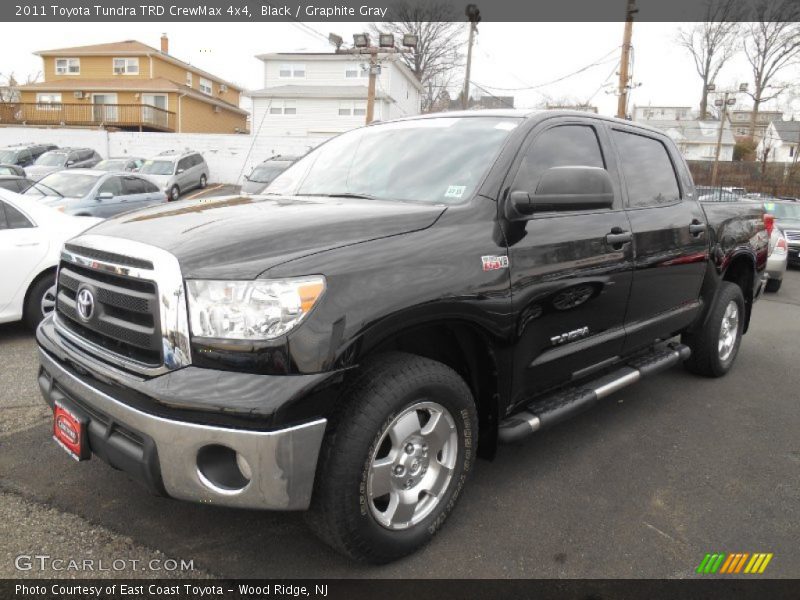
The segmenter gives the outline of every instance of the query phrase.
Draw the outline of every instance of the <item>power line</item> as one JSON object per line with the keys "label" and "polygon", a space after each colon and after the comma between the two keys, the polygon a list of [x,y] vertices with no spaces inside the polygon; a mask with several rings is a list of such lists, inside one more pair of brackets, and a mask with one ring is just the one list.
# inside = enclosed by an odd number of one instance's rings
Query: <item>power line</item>
{"label": "power line", "polygon": [[616,47],[591,63],[573,72],[550,81],[534,85],[523,87],[501,87],[488,85],[484,84],[483,86],[496,91],[521,91],[532,90],[548,86],[565,80],[600,65],[607,64],[612,60],[616,62],[616,58],[609,60],[609,57],[619,49]]}
{"label": "power line", "polygon": [[490,96],[496,99],[505,104],[510,108],[515,108],[514,104],[508,102],[505,98],[496,96],[490,91],[476,82],[470,80],[469,83],[476,87]]}

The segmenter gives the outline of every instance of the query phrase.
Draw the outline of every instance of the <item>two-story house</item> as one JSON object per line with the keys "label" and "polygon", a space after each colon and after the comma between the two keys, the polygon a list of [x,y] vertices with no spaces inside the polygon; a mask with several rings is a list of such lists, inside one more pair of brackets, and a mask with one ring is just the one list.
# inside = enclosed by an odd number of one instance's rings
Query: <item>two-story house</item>
{"label": "two-story house", "polygon": [[[256,56],[263,62],[264,85],[262,89],[246,92],[253,100],[251,128],[255,135],[329,137],[365,124],[369,74],[366,56],[330,53],[271,53]],[[419,114],[421,85],[413,73],[398,55],[379,54],[381,71],[376,80],[374,120],[386,120]]]}
{"label": "two-story house", "polygon": [[[734,128],[734,135],[738,138],[749,136],[750,126],[752,115],[752,109],[735,109],[728,112],[731,124]],[[754,138],[759,141],[764,137],[768,127],[771,122],[776,121],[780,122],[783,117],[782,111],[760,111],[756,116],[756,122],[754,132]]]}
{"label": "two-story house", "polygon": [[0,116],[0,124],[16,124],[106,127],[132,131],[155,131],[197,133],[229,133],[246,132],[247,112],[239,107],[242,88],[170,55],[167,35],[161,37],[161,50],[133,40],[36,52],[43,60],[44,81],[21,86],[19,103],[3,106]]}

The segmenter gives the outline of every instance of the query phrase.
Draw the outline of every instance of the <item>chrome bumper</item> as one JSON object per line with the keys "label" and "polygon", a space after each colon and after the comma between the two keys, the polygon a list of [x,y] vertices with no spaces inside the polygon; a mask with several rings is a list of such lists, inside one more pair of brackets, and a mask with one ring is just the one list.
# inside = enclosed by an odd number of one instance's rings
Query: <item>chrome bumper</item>
{"label": "chrome bumper", "polygon": [[[109,395],[89,385],[65,369],[46,352],[39,348],[41,366],[65,394],[107,416],[115,422],[150,437],[155,443],[163,486],[168,495],[177,499],[234,507],[279,510],[302,510],[308,508],[311,498],[318,456],[327,421],[323,419],[276,431],[253,431],[195,424],[162,418],[138,410],[120,402]],[[198,463],[200,450],[209,446],[220,446],[234,451],[243,457],[249,466],[249,482],[239,488],[216,484],[204,474]]]}

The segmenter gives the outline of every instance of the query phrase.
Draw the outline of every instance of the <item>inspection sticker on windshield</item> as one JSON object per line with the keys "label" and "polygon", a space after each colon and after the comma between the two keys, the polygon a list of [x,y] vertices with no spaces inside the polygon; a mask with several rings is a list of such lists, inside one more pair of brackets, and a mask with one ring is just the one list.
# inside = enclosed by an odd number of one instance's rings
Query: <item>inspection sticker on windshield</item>
{"label": "inspection sticker on windshield", "polygon": [[461,198],[466,190],[466,186],[456,186],[452,185],[447,188],[447,190],[444,195],[447,198]]}
{"label": "inspection sticker on windshield", "polygon": [[490,271],[508,268],[509,264],[509,260],[508,256],[502,255],[497,256],[481,256],[483,271]]}

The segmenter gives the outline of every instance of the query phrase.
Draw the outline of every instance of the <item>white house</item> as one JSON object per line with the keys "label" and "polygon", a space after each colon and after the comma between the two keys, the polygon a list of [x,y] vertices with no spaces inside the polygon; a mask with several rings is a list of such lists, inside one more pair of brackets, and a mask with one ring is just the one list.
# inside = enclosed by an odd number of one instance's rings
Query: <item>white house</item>
{"label": "white house", "polygon": [[[365,124],[368,83],[368,56],[330,53],[270,53],[256,56],[264,63],[264,88],[246,93],[253,99],[251,131],[255,135],[329,137]],[[386,120],[419,114],[421,85],[413,73],[397,54],[379,54],[381,71],[377,78],[374,120]]]}
{"label": "white house", "polygon": [[[714,160],[719,130],[720,122],[713,120],[697,120],[689,107],[634,107],[635,120],[662,130],[675,142],[683,156],[688,160]],[[723,124],[723,132],[719,159],[724,162],[733,160],[734,148],[736,143],[730,123],[726,120]]]}
{"label": "white house", "polygon": [[757,156],[763,157],[766,150],[770,150],[766,160],[772,162],[795,162],[800,144],[800,121],[772,121],[767,128],[765,136],[759,143],[757,150]]}
{"label": "white house", "polygon": [[667,121],[691,119],[694,118],[691,107],[679,106],[634,106],[633,113],[633,121],[641,122],[646,121]]}

